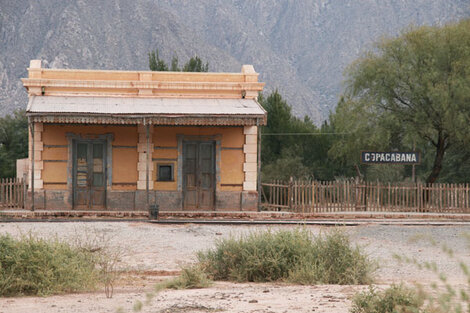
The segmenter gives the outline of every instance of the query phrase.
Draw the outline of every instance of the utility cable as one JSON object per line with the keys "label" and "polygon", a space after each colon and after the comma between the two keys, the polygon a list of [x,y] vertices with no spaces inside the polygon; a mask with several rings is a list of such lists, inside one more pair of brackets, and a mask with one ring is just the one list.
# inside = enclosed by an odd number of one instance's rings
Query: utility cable
{"label": "utility cable", "polygon": [[288,135],[295,136],[312,136],[331,135],[341,135],[352,134],[348,132],[344,132],[338,133],[333,132],[331,133],[261,133],[262,136],[275,136],[273,135],[280,136],[290,136]]}

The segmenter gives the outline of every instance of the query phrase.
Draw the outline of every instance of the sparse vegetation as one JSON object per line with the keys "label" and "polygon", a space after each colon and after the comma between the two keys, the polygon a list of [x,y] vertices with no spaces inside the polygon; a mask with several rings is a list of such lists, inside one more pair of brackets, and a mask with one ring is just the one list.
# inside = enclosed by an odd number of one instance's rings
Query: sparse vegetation
{"label": "sparse vegetation", "polygon": [[[454,251],[445,244],[442,244],[441,249],[449,258],[454,260],[458,264],[465,282],[463,285],[454,284],[449,282],[447,278],[448,274],[441,271],[435,262],[420,262],[414,258],[410,258],[406,256],[395,255],[395,258],[401,263],[410,264],[416,266],[420,270],[425,270],[432,271],[436,276],[436,281],[425,287],[418,285],[415,286],[415,293],[419,292],[425,301],[419,312],[442,313],[455,313],[470,312],[470,272],[466,263],[460,260],[455,259]],[[428,241],[435,246],[437,245],[433,238],[429,238]]]}
{"label": "sparse vegetation", "polygon": [[212,282],[208,277],[206,273],[202,271],[200,267],[196,266],[191,266],[182,268],[181,274],[174,278],[166,281],[156,286],[156,290],[167,289],[184,289],[205,288],[211,286]]}
{"label": "sparse vegetation", "polygon": [[[410,312],[435,313],[455,313],[470,312],[470,271],[466,263],[456,258],[454,251],[444,243],[440,248],[447,256],[458,264],[462,274],[463,283],[459,284],[449,282],[447,278],[447,273],[441,271],[435,262],[421,262],[414,258],[411,258],[405,255],[394,255],[395,259],[402,263],[415,266],[419,270],[425,270],[433,272],[437,280],[429,285],[424,285],[416,284],[407,288],[402,285],[394,285],[382,291],[377,291],[372,286],[368,291],[356,294],[353,300],[353,305],[351,309],[351,313],[367,313]],[[410,238],[410,242],[415,242],[421,240],[427,241],[433,246],[438,246],[437,242],[431,237],[422,234],[418,234]],[[463,236],[470,242],[468,234],[466,232]]]}
{"label": "sparse vegetation", "polygon": [[[225,239],[218,241],[214,249],[198,252],[198,264],[183,268],[181,274],[177,277],[157,284],[154,291],[146,295],[146,304],[150,303],[157,293],[165,289],[178,289],[201,288],[209,287],[212,283],[211,279],[216,280],[226,280],[244,282],[262,282],[283,281],[301,284],[366,284],[372,282],[372,274],[376,267],[374,262],[369,259],[358,246],[352,247],[347,235],[338,230],[334,230],[324,235],[314,236],[308,230],[299,228],[292,230],[270,231],[254,233],[238,238]],[[140,300],[134,304],[134,311],[140,311],[143,305]]]}
{"label": "sparse vegetation", "polygon": [[91,228],[86,228],[74,235],[73,246],[78,247],[80,250],[89,252],[93,254],[94,259],[99,275],[99,281],[103,284],[106,297],[108,298],[112,298],[114,290],[114,283],[121,273],[118,271],[118,265],[124,253],[120,247],[114,246],[111,242],[111,237],[104,233]]}
{"label": "sparse vegetation", "polygon": [[[206,273],[197,265],[187,267],[183,267],[180,275],[174,278],[166,280],[162,282],[155,285],[154,292],[150,292],[146,294],[146,299],[145,304],[150,304],[152,300],[156,295],[159,292],[166,289],[175,289],[179,290],[184,289],[189,289],[204,288],[208,287],[212,285],[212,281],[208,277]],[[144,304],[140,301],[137,301],[134,305],[133,310],[137,312],[141,311]]]}
{"label": "sparse vegetation", "polygon": [[31,295],[38,295],[43,296],[62,293],[93,290],[100,285],[104,286],[105,293],[108,298],[112,298],[114,281],[121,275],[117,267],[123,253],[119,247],[114,247],[110,242],[110,238],[105,234],[92,229],[86,229],[75,234],[70,243],[56,238],[50,239],[45,239],[38,237],[31,233],[21,236],[17,239],[7,235],[0,235],[0,296]]}
{"label": "sparse vegetation", "polygon": [[357,247],[352,247],[347,236],[338,230],[314,237],[310,232],[304,229],[298,229],[290,231],[270,231],[259,233],[253,233],[245,237],[220,240],[214,249],[198,253],[199,264],[209,277],[215,280],[245,281],[254,282],[285,281],[302,284],[366,284],[372,282],[372,274],[375,268],[374,263]]}
{"label": "sparse vegetation", "polygon": [[394,285],[382,291],[379,291],[371,286],[369,290],[356,294],[353,299],[353,304],[350,313],[380,313],[417,312],[423,312],[419,309],[423,306],[423,297],[413,289],[400,284],[401,285]]}
{"label": "sparse vegetation", "polygon": [[212,281],[208,277],[206,273],[202,271],[200,267],[196,265],[191,266],[187,267],[182,267],[180,275],[172,279],[167,280],[156,286],[155,290],[157,291],[165,289],[189,289],[204,288],[208,287],[212,285]]}
{"label": "sparse vegetation", "polygon": [[141,311],[143,307],[143,303],[141,301],[137,300],[134,304],[133,309],[134,312],[139,312]]}
{"label": "sparse vegetation", "polygon": [[99,273],[97,269],[95,256],[90,252],[70,245],[57,239],[49,240],[34,237],[30,234],[22,236],[19,240],[7,235],[0,236],[0,296],[29,295],[46,295],[95,289],[99,279]]}

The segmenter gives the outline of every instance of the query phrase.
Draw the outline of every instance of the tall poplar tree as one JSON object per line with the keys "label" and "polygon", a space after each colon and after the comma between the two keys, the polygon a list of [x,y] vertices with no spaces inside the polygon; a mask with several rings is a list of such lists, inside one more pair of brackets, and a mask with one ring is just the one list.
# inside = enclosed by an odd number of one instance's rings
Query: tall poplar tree
{"label": "tall poplar tree", "polygon": [[170,66],[162,59],[160,59],[158,50],[148,52],[149,64],[149,69],[152,71],[172,71],[195,72],[208,72],[209,66],[208,62],[204,63],[198,56],[191,57],[183,66],[182,68],[179,68],[179,60],[177,56],[173,56],[171,61]]}

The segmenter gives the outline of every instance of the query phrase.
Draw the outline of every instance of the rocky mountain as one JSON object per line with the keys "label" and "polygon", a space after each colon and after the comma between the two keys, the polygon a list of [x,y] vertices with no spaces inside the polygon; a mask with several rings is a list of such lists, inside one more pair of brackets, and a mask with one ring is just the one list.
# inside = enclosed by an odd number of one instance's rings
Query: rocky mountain
{"label": "rocky mountain", "polygon": [[241,64],[253,64],[267,85],[267,90],[278,89],[299,116],[307,114],[319,123],[326,118],[337,102],[345,67],[382,36],[393,36],[409,25],[438,25],[470,16],[470,0],[229,0],[99,0],[0,0],[0,115],[26,106],[27,97],[19,78],[25,77],[29,59],[41,58],[48,67],[68,68],[131,69],[148,70],[147,52],[157,48],[167,61],[176,53],[182,63],[194,54],[209,62],[211,71],[240,71]]}

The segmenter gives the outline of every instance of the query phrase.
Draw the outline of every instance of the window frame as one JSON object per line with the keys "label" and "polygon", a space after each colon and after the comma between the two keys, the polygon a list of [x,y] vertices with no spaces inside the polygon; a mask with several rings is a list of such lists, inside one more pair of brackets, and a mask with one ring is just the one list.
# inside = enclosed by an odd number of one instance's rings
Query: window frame
{"label": "window frame", "polygon": [[[159,182],[173,182],[175,181],[174,168],[174,163],[163,163],[157,162],[156,165],[156,181]],[[162,180],[160,176],[160,167],[170,167],[170,179],[168,180]]]}

